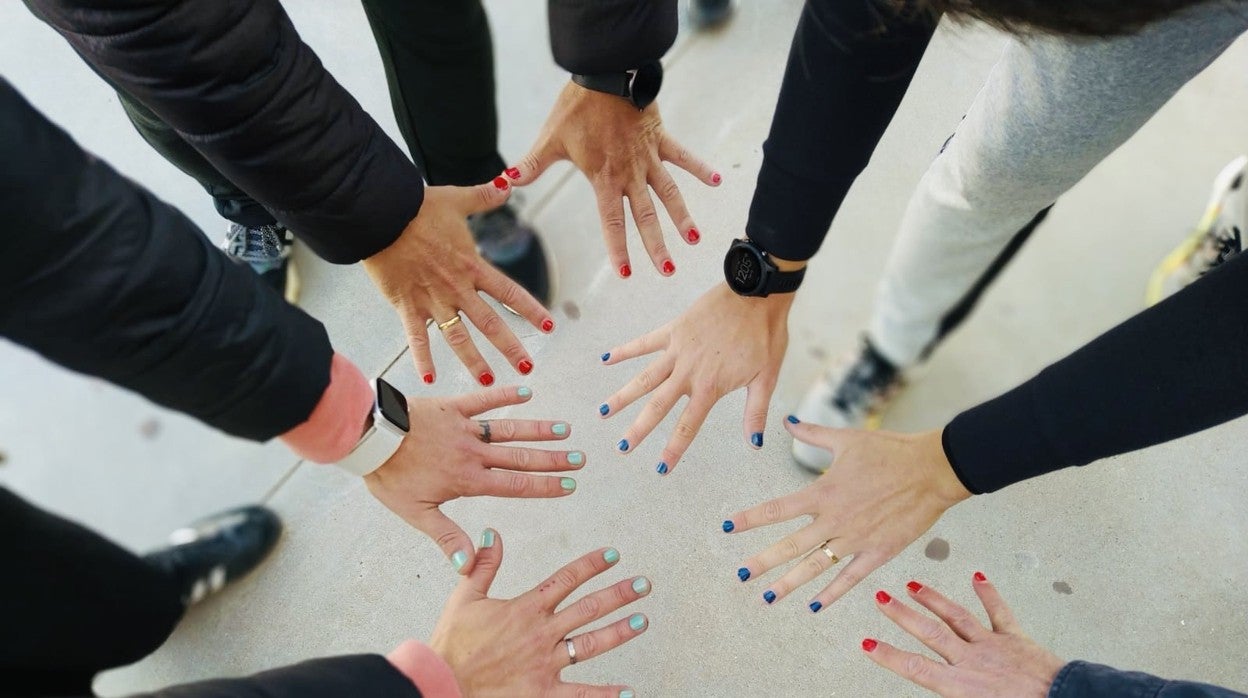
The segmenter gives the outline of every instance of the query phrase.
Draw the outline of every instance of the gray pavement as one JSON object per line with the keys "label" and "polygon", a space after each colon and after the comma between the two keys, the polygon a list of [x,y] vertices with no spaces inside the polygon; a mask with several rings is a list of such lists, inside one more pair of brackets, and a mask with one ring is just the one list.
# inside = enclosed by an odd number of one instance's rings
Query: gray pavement
{"label": "gray pavement", "polygon": [[[718,525],[727,513],[802,486],[808,479],[791,465],[781,420],[826,358],[850,348],[867,317],[872,294],[908,194],[978,88],[1003,39],[976,28],[943,27],[875,158],[850,194],[795,306],[790,349],[761,453],[741,439],[742,394],[722,400],[680,468],[664,479],[652,471],[662,440],[654,437],[626,457],[611,449],[633,414],[600,421],[595,410],[638,366],[600,367],[599,353],[670,318],[719,278],[720,253],[743,226],[799,1],[748,0],[731,26],[708,35],[683,35],[672,52],[661,104],[668,130],[723,171],[726,183],[716,191],[677,175],[705,240],[698,247],[673,246],[678,273],[667,281],[637,257],[633,279],[621,282],[608,268],[587,183],[562,165],[524,194],[526,211],[544,232],[560,268],[555,335],[546,338],[515,324],[535,357],[534,400],[514,414],[570,420],[574,444],[590,454],[575,496],[549,503],[484,500],[454,503],[447,511],[471,533],[489,525],[501,531],[508,552],[495,590],[509,595],[530,587],[561,563],[600,545],[617,546],[623,560],[606,580],[646,573],[655,591],[637,606],[652,619],[645,637],[563,674],[571,680],[629,683],[642,695],[899,696],[921,693],[871,664],[856,647],[866,635],[915,646],[875,611],[871,595],[917,578],[969,603],[969,574],[980,568],[999,585],[1032,635],[1060,655],[1248,688],[1248,615],[1237,592],[1248,584],[1243,451],[1248,422],[1242,419],[1171,444],[1043,478],[955,508],[916,544],[831,609],[811,617],[799,594],[771,608],[761,602],[762,584],[735,581],[738,562],[778,537],[769,531],[724,537]],[[240,584],[192,611],[163,649],[136,665],[105,674],[96,688],[109,696],[200,678],[245,673],[315,655],[387,650],[408,636],[427,637],[456,577],[436,547],[371,499],[360,481],[331,468],[301,463],[279,444],[256,445],[228,438],[105,384],[67,372],[0,342],[0,483],[140,550],[188,519],[229,505],[265,499],[284,516],[288,529],[273,559]],[[940,350],[886,418],[886,427],[908,431],[938,426],[961,409],[1002,391],[1140,308],[1148,271],[1198,217],[1211,179],[1244,145],[1246,42],[1240,41],[1065,198],[964,328]],[[112,94],[53,33],[12,3],[0,6],[0,72],[81,143],[186,212],[215,239],[225,227],[197,186],[161,160],[132,132]],[[337,348],[407,391],[422,394],[397,320],[358,268],[331,267],[303,253],[304,307],[326,323]],[[521,156],[564,78],[548,57],[542,0],[489,0],[496,42],[505,157]],[[400,143],[371,37],[358,4],[310,0],[287,4],[300,30],[331,70]],[[440,394],[472,387],[448,351],[438,352]],[[73,410],[73,434],[47,416]],[[924,554],[937,538],[950,546],[948,556]]]}

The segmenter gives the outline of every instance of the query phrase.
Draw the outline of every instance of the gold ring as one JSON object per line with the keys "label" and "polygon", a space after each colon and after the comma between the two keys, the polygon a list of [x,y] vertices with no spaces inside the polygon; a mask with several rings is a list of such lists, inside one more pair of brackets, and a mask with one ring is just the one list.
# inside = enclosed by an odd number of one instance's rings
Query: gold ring
{"label": "gold ring", "polygon": [[454,317],[449,320],[445,322],[438,323],[438,327],[440,331],[445,332],[449,328],[461,322],[463,318],[457,313]]}
{"label": "gold ring", "polygon": [[840,560],[840,558],[828,548],[827,541],[826,541],[820,546],[820,550],[828,557],[830,561],[829,565],[836,565]]}

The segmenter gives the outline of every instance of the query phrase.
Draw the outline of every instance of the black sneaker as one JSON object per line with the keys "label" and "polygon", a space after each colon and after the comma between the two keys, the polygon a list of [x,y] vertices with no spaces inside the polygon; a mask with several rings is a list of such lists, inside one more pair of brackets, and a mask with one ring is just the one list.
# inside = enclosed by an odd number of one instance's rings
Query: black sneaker
{"label": "black sneaker", "polygon": [[247,506],[223,512],[195,522],[171,533],[168,547],[149,553],[143,557],[149,563],[172,575],[181,589],[183,602],[189,607],[255,568],[275,546],[282,528],[280,520],[272,510],[262,506]]}
{"label": "black sneaker", "polygon": [[693,27],[697,30],[704,30],[714,28],[726,22],[733,12],[732,0],[688,0],[688,16]]}
{"label": "black sneaker", "polygon": [[549,270],[545,251],[535,230],[520,219],[512,206],[507,204],[490,212],[469,216],[468,223],[483,257],[520,285],[545,306],[549,307],[552,293]]}
{"label": "black sneaker", "polygon": [[291,232],[279,224],[250,227],[232,223],[220,248],[235,261],[247,264],[270,286],[292,304],[297,303],[299,291],[299,280],[291,256],[294,238]]}

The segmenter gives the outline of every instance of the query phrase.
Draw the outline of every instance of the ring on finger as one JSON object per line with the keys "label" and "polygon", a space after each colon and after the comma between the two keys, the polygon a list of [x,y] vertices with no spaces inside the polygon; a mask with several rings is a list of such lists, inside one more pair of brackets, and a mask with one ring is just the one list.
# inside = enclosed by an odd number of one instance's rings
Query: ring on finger
{"label": "ring on finger", "polygon": [[819,546],[819,550],[829,558],[829,566],[836,565],[841,559],[827,546],[830,541],[826,541]]}
{"label": "ring on finger", "polygon": [[462,323],[462,317],[457,311],[454,317],[446,321],[437,323],[438,329],[443,332],[457,324]]}
{"label": "ring on finger", "polygon": [[478,422],[481,430],[480,440],[487,444],[491,443],[491,422],[482,420]]}
{"label": "ring on finger", "polygon": [[569,665],[575,665],[578,661],[574,642],[572,638],[565,638],[565,644],[569,659]]}

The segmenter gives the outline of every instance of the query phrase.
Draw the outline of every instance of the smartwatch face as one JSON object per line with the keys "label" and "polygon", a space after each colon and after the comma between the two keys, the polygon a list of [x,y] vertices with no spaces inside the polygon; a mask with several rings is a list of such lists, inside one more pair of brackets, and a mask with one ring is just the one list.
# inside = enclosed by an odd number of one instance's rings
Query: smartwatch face
{"label": "smartwatch face", "polygon": [[757,252],[747,246],[741,245],[732,247],[725,258],[725,271],[726,279],[736,293],[746,295],[757,292],[762,283],[763,270],[760,257]]}
{"label": "smartwatch face", "polygon": [[630,83],[630,90],[632,103],[639,108],[644,109],[656,99],[661,87],[663,76],[661,63],[655,62],[643,66],[637,70]]}
{"label": "smartwatch face", "polygon": [[403,393],[393,386],[381,379],[377,379],[376,383],[378,404],[384,417],[393,424],[405,432],[409,431],[410,425],[406,398]]}

